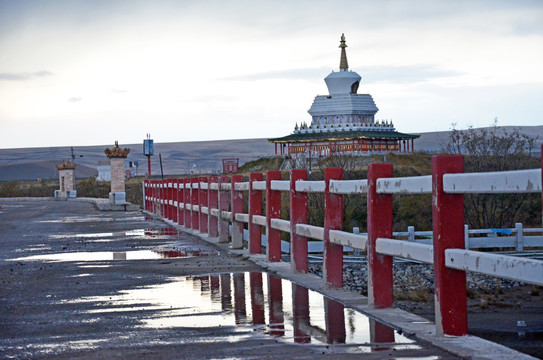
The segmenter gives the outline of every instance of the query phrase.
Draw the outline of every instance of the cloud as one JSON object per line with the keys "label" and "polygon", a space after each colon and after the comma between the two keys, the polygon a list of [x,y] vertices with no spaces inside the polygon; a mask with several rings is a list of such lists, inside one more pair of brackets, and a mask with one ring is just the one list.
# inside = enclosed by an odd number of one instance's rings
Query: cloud
{"label": "cloud", "polygon": [[405,83],[413,83],[424,82],[432,79],[439,78],[459,76],[465,74],[455,71],[438,69],[430,65],[417,65],[415,66],[372,66],[363,68],[360,72],[363,78],[367,79],[367,82],[375,83],[376,82]]}
{"label": "cloud", "polygon": [[79,102],[83,100],[83,98],[81,97],[71,97],[67,100],[70,102]]}
{"label": "cloud", "polygon": [[36,71],[38,72],[26,73],[0,73],[0,81],[25,81],[32,80],[37,78],[41,78],[51,76],[54,74],[48,71]]}
{"label": "cloud", "polygon": [[128,91],[123,89],[111,89],[111,93],[120,94],[124,93],[128,93]]}
{"label": "cloud", "polygon": [[[454,71],[438,69],[430,65],[418,65],[414,66],[370,66],[352,70],[358,72],[363,78],[372,83],[379,82],[406,83],[424,82],[436,78],[450,77],[463,75],[463,73]],[[320,67],[316,68],[288,69],[283,70],[240,75],[219,79],[230,81],[254,81],[271,79],[308,80],[313,80],[323,78],[331,72],[333,68],[325,67]]]}
{"label": "cloud", "polygon": [[288,69],[276,71],[262,72],[250,74],[239,75],[220,79],[220,80],[233,81],[253,81],[273,79],[287,79],[308,80],[312,80],[317,79],[330,72],[330,68],[326,67],[320,67],[318,68],[310,68]]}

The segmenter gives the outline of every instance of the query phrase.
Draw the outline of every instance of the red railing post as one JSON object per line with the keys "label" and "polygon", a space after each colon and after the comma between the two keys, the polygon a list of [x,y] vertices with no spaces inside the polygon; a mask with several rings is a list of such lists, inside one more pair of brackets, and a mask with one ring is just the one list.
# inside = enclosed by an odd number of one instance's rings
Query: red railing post
{"label": "red railing post", "polygon": [[243,273],[233,273],[234,291],[234,304],[235,324],[245,324],[247,317],[246,306],[246,302],[245,295],[246,297],[245,278],[244,280],[245,274]]}
{"label": "red railing post", "polygon": [[[207,183],[207,177],[198,177],[199,187],[199,224],[199,228],[201,233],[208,233],[208,215],[202,211],[202,208],[208,206],[208,189],[202,189],[202,183]],[[209,214],[209,207],[208,212]]]}
{"label": "red railing post", "polygon": [[175,194],[174,179],[169,179],[169,184],[168,182],[169,190],[169,219],[173,222],[175,222],[175,218],[174,214],[175,206],[174,208]]}
{"label": "red railing post", "polygon": [[151,185],[151,181],[150,180],[146,180],[146,211],[152,211],[151,201],[152,197],[152,190],[150,186]]}
{"label": "red railing post", "polygon": [[147,180],[144,180],[143,185],[143,209],[146,210],[147,210],[148,206],[147,208]]}
{"label": "red railing post", "polygon": [[345,320],[344,309],[344,305],[336,301],[326,297],[324,299],[326,332],[327,342],[329,344],[345,343],[346,337]]}
{"label": "red railing post", "polygon": [[[370,318],[369,320],[370,336],[370,340],[372,344],[387,343],[395,343],[395,338],[394,329],[375,320]],[[386,345],[382,347],[376,347],[374,351],[381,351],[389,349]]]}
{"label": "red railing post", "polygon": [[177,215],[177,223],[180,225],[184,225],[184,213],[182,207],[181,209],[181,204],[182,204],[184,200],[183,195],[183,183],[182,179],[176,179],[177,192],[176,197],[177,205],[176,209]]}
{"label": "red railing post", "polygon": [[224,211],[229,211],[230,191],[222,189],[222,184],[229,184],[229,177],[225,176],[220,176],[219,179],[219,215],[218,227],[219,237],[219,243],[225,243],[229,241],[229,221],[223,218],[222,213]]}
{"label": "red railing post", "polygon": [[262,215],[262,191],[253,189],[253,185],[254,181],[262,181],[263,178],[262,173],[250,173],[249,182],[249,197],[248,201],[249,221],[248,227],[249,237],[249,250],[250,254],[261,254],[262,231],[262,227],[259,225],[253,223],[253,215]]}
{"label": "red railing post", "polygon": [[270,334],[273,336],[283,336],[285,332],[284,329],[284,314],[283,309],[282,286],[282,282],[281,278],[268,274],[268,293],[269,315]]}
{"label": "red railing post", "polygon": [[163,178],[161,181],[160,179],[160,200],[161,198],[160,205],[160,216],[164,218],[165,217],[166,203],[165,198],[166,200],[165,192],[166,194],[165,181]]}
{"label": "red railing post", "polygon": [[252,272],[249,274],[250,278],[250,289],[251,305],[253,321],[253,325],[265,324],[265,314],[263,292],[263,281],[261,272]]}
{"label": "red railing post", "polygon": [[296,180],[307,180],[307,170],[303,169],[297,169],[290,172],[290,235],[291,249],[290,254],[292,271],[295,272],[307,273],[308,269],[308,250],[307,237],[301,236],[296,234],[296,224],[307,224],[308,219],[307,198],[307,193],[302,193],[296,192],[295,186]]}
{"label": "red railing post", "polygon": [[156,213],[156,193],[155,182],[154,180],[150,180],[151,194],[151,206],[150,210],[152,213]]}
{"label": "red railing post", "polygon": [[243,222],[238,222],[235,218],[236,214],[243,213],[243,192],[241,191],[235,190],[235,184],[243,181],[243,175],[232,175],[231,180],[231,195],[232,219],[231,223],[232,229],[232,248],[237,249],[243,248]]}
{"label": "red railing post", "polygon": [[188,210],[187,206],[191,204],[191,182],[190,178],[185,178],[184,181],[184,210],[185,218],[184,223],[186,228],[189,229],[192,227],[191,212],[192,211]]}
{"label": "red railing post", "polygon": [[154,183],[154,214],[159,215],[160,215],[160,190],[159,186],[160,184],[160,180],[155,180]]}
{"label": "red railing post", "polygon": [[343,168],[325,168],[325,208],[324,231],[323,277],[327,286],[340,289],[343,285],[343,246],[331,243],[329,240],[329,230],[341,230],[343,227],[343,195],[330,193],[329,188],[330,180],[339,180],[343,179]]}
{"label": "red railing post", "polygon": [[218,183],[218,179],[215,175],[208,178],[208,187],[209,185],[208,194],[208,208],[209,212],[208,219],[208,233],[209,237],[214,237],[212,238],[218,237],[218,217],[212,216],[211,213],[212,209],[219,209],[218,202],[218,196],[219,190],[212,190],[210,185]]}
{"label": "red railing post", "polygon": [[383,255],[376,253],[376,244],[377,238],[392,238],[393,215],[392,212],[393,200],[392,195],[386,194],[378,194],[376,191],[378,178],[391,178],[393,175],[393,168],[392,164],[371,163],[368,168],[368,186],[367,209],[368,243],[367,248],[368,270],[368,302],[371,307],[376,308],[385,308],[392,307],[393,303],[393,257]]}
{"label": "red railing post", "polygon": [[446,194],[443,189],[443,175],[447,173],[463,173],[463,155],[450,155],[448,156],[432,156],[432,204],[433,226],[434,266],[435,310],[436,334],[441,335],[448,335],[461,336],[467,334],[467,309],[466,286],[466,275],[464,271],[447,268],[445,264],[445,250],[452,248],[464,249],[465,245],[464,236],[464,194]]}
{"label": "red railing post", "polygon": [[162,201],[161,195],[162,191],[162,184],[161,180],[157,180],[156,183],[156,214],[161,217]]}
{"label": "red railing post", "polygon": [[166,198],[167,196],[166,203],[167,201],[166,208],[166,217],[169,221],[173,219],[172,211],[173,213],[173,184],[171,179],[166,179]]}
{"label": "red railing post", "polygon": [[191,196],[191,228],[194,230],[199,230],[199,214],[195,209],[195,207],[199,205],[198,192],[199,192],[198,179],[197,177],[190,178]]}
{"label": "red railing post", "polygon": [[311,341],[311,337],[304,330],[304,329],[310,321],[310,317],[309,296],[308,289],[295,283],[292,283],[292,303],[293,325],[293,329],[294,341],[297,343],[308,343]]}
{"label": "red railing post", "polygon": [[178,222],[178,183],[177,179],[172,179],[172,221],[177,224]]}
{"label": "red railing post", "polygon": [[280,218],[281,210],[281,195],[280,191],[275,191],[271,190],[271,180],[281,180],[281,172],[277,170],[271,170],[266,172],[266,204],[267,244],[266,248],[267,260],[270,262],[277,262],[281,260],[281,244],[280,231],[271,228],[271,219],[276,218]]}

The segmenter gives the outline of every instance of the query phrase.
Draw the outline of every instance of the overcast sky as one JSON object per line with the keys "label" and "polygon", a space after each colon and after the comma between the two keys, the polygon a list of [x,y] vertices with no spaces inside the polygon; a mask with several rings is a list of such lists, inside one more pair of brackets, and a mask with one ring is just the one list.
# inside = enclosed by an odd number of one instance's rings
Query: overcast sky
{"label": "overcast sky", "polygon": [[274,137],[290,134],[296,122],[312,120],[307,112],[317,94],[328,94],[323,78],[339,66],[339,38],[345,32],[349,67],[363,77],[358,93],[371,93],[379,109],[376,118],[392,120],[399,131],[410,133],[447,130],[456,122],[458,128],[488,126],[496,116],[500,125],[543,125],[543,1],[266,1],[96,0],[32,1],[0,0],[0,148],[79,145],[140,143],[147,132],[158,142]]}

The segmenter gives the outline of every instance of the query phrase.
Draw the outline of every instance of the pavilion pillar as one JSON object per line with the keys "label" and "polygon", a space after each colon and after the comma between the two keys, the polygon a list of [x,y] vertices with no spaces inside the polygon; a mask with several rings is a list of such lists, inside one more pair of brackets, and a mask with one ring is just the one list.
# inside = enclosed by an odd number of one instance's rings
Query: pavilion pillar
{"label": "pavilion pillar", "polygon": [[121,149],[118,145],[118,141],[115,141],[115,145],[112,149],[106,148],[104,152],[110,160],[111,176],[111,191],[109,194],[110,203],[113,205],[121,205],[126,203],[125,182],[125,178],[124,161],[127,157],[130,151],[130,148]]}
{"label": "pavilion pillar", "polygon": [[59,172],[59,181],[60,187],[59,198],[64,199],[71,197],[76,197],[75,184],[75,169],[76,165],[72,163],[63,161],[63,163],[56,166]]}

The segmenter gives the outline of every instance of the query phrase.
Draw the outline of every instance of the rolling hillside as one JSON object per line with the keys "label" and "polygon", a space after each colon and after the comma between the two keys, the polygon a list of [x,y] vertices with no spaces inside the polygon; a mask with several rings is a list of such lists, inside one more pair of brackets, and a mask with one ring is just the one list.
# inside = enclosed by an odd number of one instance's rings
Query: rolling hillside
{"label": "rolling hillside", "polygon": [[[274,144],[268,143],[265,138],[256,139],[227,140],[169,143],[155,143],[155,154],[152,158],[152,172],[154,176],[160,174],[159,153],[162,157],[164,174],[173,175],[182,175],[192,171],[203,170],[207,172],[222,168],[221,158],[240,158],[240,164],[255,159],[274,155]],[[54,165],[66,160],[71,160],[70,146],[62,147],[29,148],[13,149],[0,149],[0,181],[48,179],[56,179],[58,175]],[[107,160],[104,153],[104,149],[113,145],[101,145],[99,146],[86,146],[82,147],[74,146],[78,167],[76,173],[77,178],[86,178],[97,175],[96,167],[99,161]],[[415,150],[432,153],[442,151],[444,143],[448,141],[450,131],[422,133],[420,138],[415,141]],[[142,153],[142,144],[121,144],[120,147],[129,147],[131,151],[126,161],[139,162],[138,174],[142,176],[147,170],[147,160]],[[543,141],[543,126],[521,127],[521,132],[533,137],[538,137],[536,149],[538,155]],[[510,130],[514,127],[504,127]]]}

